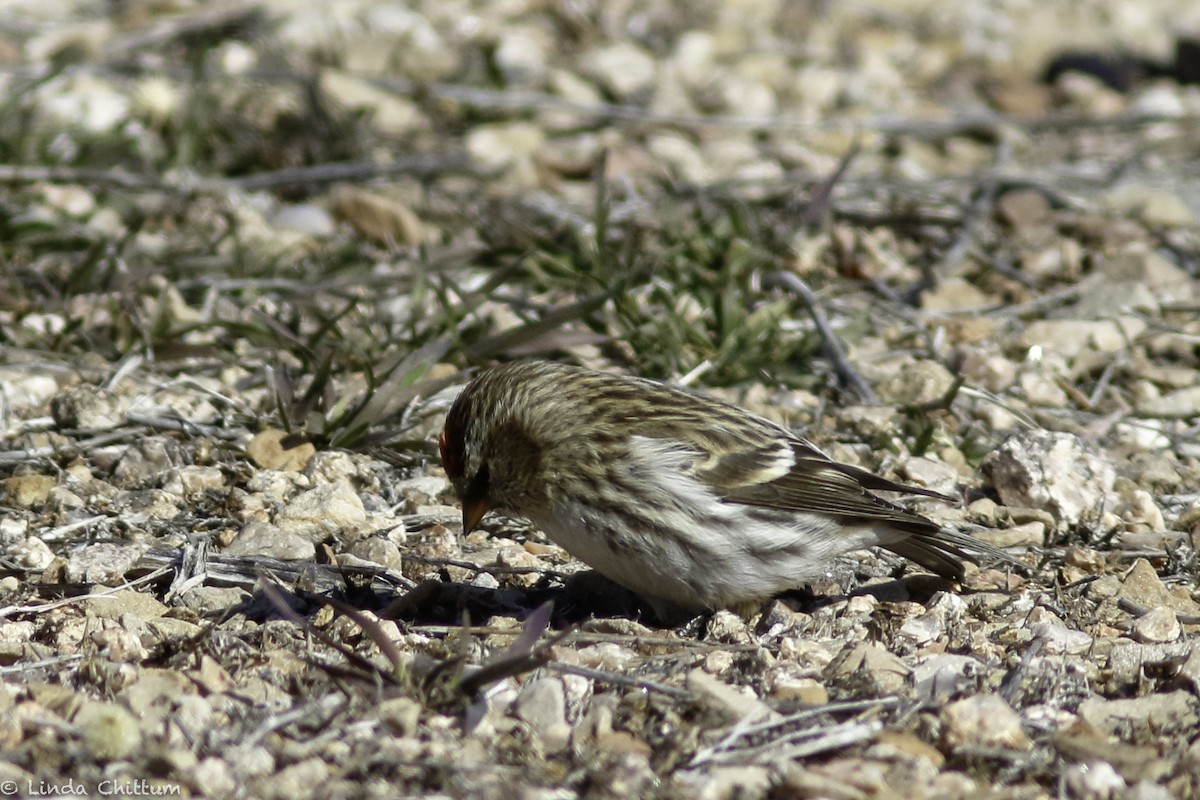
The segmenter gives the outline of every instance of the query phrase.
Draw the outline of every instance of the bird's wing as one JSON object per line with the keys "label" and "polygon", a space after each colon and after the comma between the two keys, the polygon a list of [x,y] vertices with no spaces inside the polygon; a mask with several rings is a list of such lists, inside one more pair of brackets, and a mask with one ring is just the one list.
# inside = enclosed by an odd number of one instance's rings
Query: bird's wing
{"label": "bird's wing", "polygon": [[951,499],[932,491],[893,482],[860,469],[833,461],[812,445],[798,438],[777,438],[756,443],[743,442],[739,447],[718,452],[709,451],[709,457],[696,464],[696,478],[711,487],[726,501],[791,511],[831,514],[855,522],[885,522],[911,532],[930,532],[938,530],[937,525],[871,493],[868,489],[895,491]]}

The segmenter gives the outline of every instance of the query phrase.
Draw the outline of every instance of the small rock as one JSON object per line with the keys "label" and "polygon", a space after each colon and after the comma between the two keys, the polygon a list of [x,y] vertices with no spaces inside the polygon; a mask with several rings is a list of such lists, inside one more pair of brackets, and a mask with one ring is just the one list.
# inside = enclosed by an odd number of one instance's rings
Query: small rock
{"label": "small rock", "polygon": [[206,491],[223,487],[225,483],[224,476],[219,468],[208,466],[189,465],[181,467],[176,467],[169,470],[163,484],[164,491],[181,496],[190,497]]}
{"label": "small rock", "polygon": [[910,671],[901,659],[877,643],[861,642],[854,644],[848,644],[829,666],[828,674],[831,681],[841,684],[849,683],[860,686],[865,685],[872,693],[889,694],[900,693],[906,686]]}
{"label": "small rock", "polygon": [[771,769],[762,765],[715,766],[705,770],[703,780],[693,795],[698,800],[740,800],[744,798],[766,798],[773,782]]}
{"label": "small rock", "polygon": [[1128,530],[1152,533],[1166,531],[1166,525],[1163,513],[1150,493],[1143,489],[1134,489],[1117,507],[1115,511],[1126,525]]}
{"label": "small rock", "polygon": [[88,616],[106,620],[119,620],[126,614],[143,622],[159,618],[168,612],[169,608],[150,594],[134,590],[121,590],[110,594],[94,597],[81,601],[80,607]]}
{"label": "small rock", "polygon": [[956,491],[958,483],[958,471],[953,467],[940,461],[923,457],[914,457],[905,462],[901,470],[904,478],[915,485],[947,494],[952,494]]}
{"label": "small rock", "polygon": [[1185,419],[1200,416],[1200,386],[1195,386],[1174,391],[1164,395],[1142,399],[1137,402],[1137,413],[1142,416],[1169,419]]}
{"label": "small rock", "polygon": [[567,745],[570,735],[570,728],[567,723],[566,710],[566,696],[562,681],[556,677],[544,676],[531,679],[522,686],[513,707],[514,713],[528,724],[539,736],[550,750],[555,751]]}
{"label": "small rock", "polygon": [[182,497],[160,489],[144,489],[120,492],[112,498],[110,505],[111,510],[120,514],[123,520],[129,524],[140,524],[150,520],[167,520],[176,518],[184,512],[180,504]]}
{"label": "small rock", "polygon": [[954,748],[962,746],[1027,750],[1032,744],[1022,729],[1020,717],[998,694],[980,694],[952,703],[944,708],[941,714],[944,725],[943,738],[947,746]]}
{"label": "small rock", "polygon": [[945,397],[955,380],[949,370],[939,362],[927,359],[916,359],[908,365],[880,383],[876,388],[882,403],[886,405],[916,405],[935,402]]}
{"label": "small rock", "polygon": [[401,696],[388,699],[376,706],[375,713],[382,722],[395,734],[402,737],[409,737],[414,735],[418,732],[422,710],[421,704],[413,699]]}
{"label": "small rock", "polygon": [[388,196],[352,187],[342,187],[335,193],[332,203],[332,212],[336,218],[349,224],[359,235],[377,242],[404,245],[416,245],[425,239],[425,228],[419,217],[408,205]]}
{"label": "small rock", "polygon": [[753,690],[729,685],[701,669],[693,669],[688,674],[686,680],[686,688],[695,694],[706,705],[731,721],[744,720],[748,722],[763,721],[778,718],[779,714],[758,699]]}
{"label": "small rock", "polygon": [[285,204],[276,210],[270,221],[276,227],[283,230],[303,233],[318,237],[325,237],[332,236],[337,230],[336,223],[332,215],[321,207],[309,204]]}
{"label": "small rock", "polygon": [[714,173],[700,149],[689,139],[679,134],[663,133],[651,137],[647,143],[647,149],[657,162],[666,166],[672,177],[687,183],[697,185],[706,185],[714,180]]}
{"label": "small rock", "polygon": [[59,381],[53,372],[44,373],[34,365],[15,364],[10,366],[0,366],[0,395],[12,412],[25,413],[39,409],[59,391]]}
{"label": "small rock", "polygon": [[944,620],[937,613],[923,613],[908,618],[900,625],[898,633],[917,646],[924,645],[939,639],[945,632]]}
{"label": "small rock", "polygon": [[1065,408],[1068,403],[1068,396],[1064,389],[1059,385],[1056,379],[1041,369],[1026,369],[1019,375],[1020,395],[1029,406],[1048,408]]}
{"label": "small rock", "polygon": [[251,596],[245,589],[233,587],[197,586],[182,593],[179,597],[180,604],[183,608],[190,609],[200,614],[211,614],[224,611],[249,602]]}
{"label": "small rock", "polygon": [[353,542],[349,548],[349,552],[362,559],[398,572],[402,570],[402,555],[399,547],[389,539],[379,536],[373,536]]}
{"label": "small rock", "polygon": [[740,644],[750,641],[750,631],[745,621],[735,613],[725,610],[714,613],[707,626],[706,638],[713,641],[731,644]]}
{"label": "small rock", "polygon": [[718,650],[710,652],[705,656],[701,668],[706,672],[712,675],[716,676],[721,674],[732,667],[734,662],[733,654],[727,651]]}
{"label": "small rock", "polygon": [[233,797],[239,784],[230,767],[223,759],[211,756],[202,760],[192,771],[192,782],[197,790],[205,797]]}
{"label": "small rock", "polygon": [[363,503],[349,482],[339,482],[318,486],[299,495],[280,511],[274,522],[281,530],[304,535],[310,542],[317,543],[323,541],[332,533],[354,529],[365,524],[367,517]]}
{"label": "small rock", "polygon": [[1193,600],[1185,587],[1169,589],[1161,580],[1154,569],[1146,559],[1138,558],[1123,579],[1118,597],[1131,601],[1134,605],[1150,609],[1163,607],[1172,609],[1180,613],[1192,615],[1200,614],[1200,604]]}
{"label": "small rock", "polygon": [[508,84],[532,84],[542,79],[547,71],[547,51],[556,44],[541,30],[533,27],[523,28],[515,27],[502,33],[493,51],[494,63]]}
{"label": "small rock", "polygon": [[51,399],[51,413],[59,428],[92,431],[110,430],[123,424],[128,403],[108,390],[93,385],[80,385],[65,389]]}
{"label": "small rock", "polygon": [[1078,302],[1069,309],[1073,317],[1085,319],[1099,319],[1137,312],[1157,314],[1160,306],[1158,299],[1148,286],[1140,281],[1125,280],[1091,284],[1083,290]]}
{"label": "small rock", "polygon": [[985,349],[969,345],[964,345],[959,348],[961,373],[971,385],[976,385],[994,393],[1000,393],[1012,386],[1017,377],[1017,365],[1009,359]]}
{"label": "small rock", "polygon": [[84,744],[94,757],[102,761],[118,760],[127,757],[141,745],[141,732],[137,718],[122,706],[109,702],[87,702],[80,708],[73,721],[80,731]]}
{"label": "small rock", "polygon": [[514,184],[527,187],[537,185],[539,178],[535,165],[535,158],[544,146],[545,135],[540,127],[526,122],[513,122],[479,125],[471,128],[466,137],[466,151],[483,168],[489,170],[506,170]]}
{"label": "small rock", "polygon": [[1161,303],[1192,300],[1196,292],[1194,281],[1185,270],[1142,242],[1138,242],[1117,255],[1100,259],[1096,265],[1096,270],[1108,283],[1123,282],[1140,283],[1150,288]]}
{"label": "small rock", "polygon": [[1060,524],[1077,525],[1102,505],[1115,480],[1115,469],[1110,461],[1090,450],[1078,437],[1068,433],[1041,430],[1021,432],[1009,438],[995,451],[986,457],[981,466],[982,475],[996,490],[1005,505],[1042,509],[1051,513]]}
{"label": "small rock", "polygon": [[261,522],[252,522],[247,524],[237,536],[224,550],[227,555],[240,556],[263,556],[288,561],[300,561],[311,560],[314,555],[314,541],[309,537],[296,532],[282,529],[269,523]]}
{"label": "small rock", "polygon": [[1111,800],[1111,798],[1122,797],[1127,785],[1125,781],[1110,764],[1104,761],[1093,761],[1087,763],[1070,765],[1063,771],[1063,780],[1070,796],[1082,800]]}
{"label": "small rock", "polygon": [[1190,647],[1188,655],[1179,669],[1178,675],[1182,680],[1187,682],[1191,687],[1194,693],[1200,694],[1200,644]]}
{"label": "small rock", "polygon": [[1075,654],[1085,653],[1094,646],[1094,638],[1083,631],[1067,627],[1062,621],[1055,618],[1043,619],[1028,625],[1030,631],[1036,640],[1040,642],[1042,651],[1048,655]]}
{"label": "small rock", "polygon": [[963,311],[981,309],[994,305],[996,300],[982,291],[973,284],[961,278],[948,278],[921,293],[920,302],[922,310],[931,313]]}
{"label": "small rock", "polygon": [[575,658],[580,665],[597,669],[613,671],[620,671],[626,668],[638,658],[636,652],[625,646],[612,642],[606,642],[584,647],[575,652]]}
{"label": "small rock", "polygon": [[44,570],[54,562],[55,556],[53,552],[43,540],[35,537],[31,537],[5,549],[7,553],[19,567],[35,571]]}
{"label": "small rock", "polygon": [[618,42],[587,53],[582,60],[582,64],[592,77],[619,99],[628,99],[632,95],[650,88],[654,81],[657,73],[657,66],[653,58],[639,47],[629,42]]}
{"label": "small rock", "polygon": [[333,98],[342,107],[349,110],[364,110],[370,112],[372,129],[393,136],[409,135],[428,126],[428,120],[418,104],[394,92],[371,84],[368,79],[346,73],[335,69],[321,69],[319,81],[323,96]]}
{"label": "small rock", "polygon": [[912,669],[912,682],[921,698],[937,701],[956,695],[977,685],[978,678],[983,672],[983,666],[975,659],[964,655],[941,653],[921,659]]}
{"label": "small rock", "polygon": [[359,491],[373,484],[376,478],[375,469],[378,462],[374,462],[365,454],[340,451],[318,451],[309,461],[304,470],[304,474],[316,485],[327,483],[348,482]]}
{"label": "small rock", "polygon": [[114,586],[123,583],[126,575],[144,554],[146,546],[141,544],[98,543],[84,546],[71,553],[66,566],[66,577],[69,583],[78,583],[110,585]]}
{"label": "small rock", "polygon": [[1113,189],[1105,199],[1105,204],[1117,214],[1134,216],[1150,227],[1163,228],[1190,226],[1195,223],[1195,218],[1190,208],[1178,196],[1166,189],[1145,185],[1127,184]]}
{"label": "small rock", "polygon": [[42,506],[47,500],[51,492],[57,486],[57,477],[46,475],[21,475],[8,478],[4,482],[4,496],[9,503],[22,508],[32,508]]}
{"label": "small rock", "polygon": [[1175,800],[1175,797],[1167,787],[1150,780],[1143,779],[1134,784],[1123,796],[1123,800]]}
{"label": "small rock", "polygon": [[1152,609],[1134,621],[1131,628],[1131,632],[1138,641],[1149,643],[1164,643],[1176,641],[1182,634],[1182,628],[1179,622],[1175,611],[1165,607],[1152,608]]}
{"label": "small rock", "polygon": [[283,800],[306,800],[310,798],[322,796],[321,786],[329,777],[332,767],[319,757],[312,757],[287,766],[271,776],[265,784],[251,784],[249,794],[267,798]]}
{"label": "small rock", "polygon": [[1051,215],[1051,207],[1043,193],[1032,189],[1013,189],[1003,193],[996,201],[996,216],[1012,228],[1017,229],[1044,222]]}
{"label": "small rock", "polygon": [[1107,558],[1104,553],[1091,548],[1075,545],[1066,547],[1063,558],[1064,564],[1078,568],[1085,572],[1094,574],[1102,572],[1107,564]]}
{"label": "small rock", "polygon": [[777,675],[772,679],[768,679],[768,687],[774,700],[798,703],[809,706],[820,706],[829,702],[829,693],[825,686],[814,678],[801,676],[785,675]]}
{"label": "small rock", "polygon": [[1115,319],[1095,320],[1062,319],[1058,320],[1038,320],[1029,324],[1022,333],[1020,339],[1022,346],[1032,351],[1036,348],[1070,358],[1077,356],[1089,350],[1105,353],[1113,353],[1123,351],[1146,330],[1147,324],[1138,317],[1123,315]]}
{"label": "small rock", "polygon": [[74,492],[62,486],[58,486],[51,490],[46,499],[46,507],[52,511],[59,512],[69,512],[84,508],[86,504],[83,498]]}
{"label": "small rock", "polygon": [[1096,696],[1083,700],[1078,709],[1079,716],[1091,726],[1111,735],[1119,733],[1126,739],[1153,736],[1157,737],[1177,735],[1194,729],[1197,722],[1197,700],[1188,691],[1182,690],[1152,694],[1137,698],[1110,700]]}
{"label": "small rock", "polygon": [[156,484],[160,476],[181,462],[182,458],[178,444],[164,436],[146,437],[126,448],[113,469],[112,481],[119,486],[127,488],[138,488]]}
{"label": "small rock", "polygon": [[291,435],[281,430],[268,429],[255,435],[246,448],[247,455],[259,466],[270,470],[301,472],[316,451],[314,446],[306,441],[297,441],[293,446],[285,448],[282,441]]}

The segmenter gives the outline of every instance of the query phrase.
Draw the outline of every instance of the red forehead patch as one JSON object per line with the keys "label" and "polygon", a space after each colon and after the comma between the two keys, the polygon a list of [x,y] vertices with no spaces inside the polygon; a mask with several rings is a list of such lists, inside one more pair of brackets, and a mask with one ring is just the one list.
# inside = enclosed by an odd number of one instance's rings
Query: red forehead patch
{"label": "red forehead patch", "polygon": [[453,410],[446,420],[445,428],[438,440],[442,465],[448,477],[455,479],[463,477],[465,465],[463,433],[459,429]]}

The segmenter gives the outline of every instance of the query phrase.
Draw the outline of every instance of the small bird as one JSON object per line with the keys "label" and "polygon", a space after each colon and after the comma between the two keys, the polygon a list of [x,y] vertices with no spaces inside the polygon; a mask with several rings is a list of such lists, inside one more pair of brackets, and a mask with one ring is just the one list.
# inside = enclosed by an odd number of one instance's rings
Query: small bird
{"label": "small bird", "polygon": [[647,598],[658,613],[747,607],[817,576],[836,555],[880,545],[950,580],[964,577],[963,560],[980,563],[972,551],[1007,560],[1006,554],[872,494],[874,489],[952,499],[926,489],[899,484],[829,458],[808,441],[754,414],[701,394],[646,379],[620,376],[550,362],[530,361],[491,367],[474,378],[453,403],[439,441],[442,463],[463,507],[463,532],[471,532],[492,508],[526,517],[565,550],[615,582]]}

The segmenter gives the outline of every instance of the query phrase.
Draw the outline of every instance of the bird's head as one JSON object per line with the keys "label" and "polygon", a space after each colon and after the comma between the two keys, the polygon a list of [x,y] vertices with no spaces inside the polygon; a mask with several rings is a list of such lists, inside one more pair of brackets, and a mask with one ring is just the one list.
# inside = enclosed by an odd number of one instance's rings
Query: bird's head
{"label": "bird's head", "polygon": [[456,400],[447,417],[439,443],[442,464],[463,507],[463,533],[474,529],[489,510],[505,510],[524,515],[544,493],[544,478],[541,474],[542,453],[525,414],[517,413],[510,393],[503,384],[478,379],[466,387]]}

